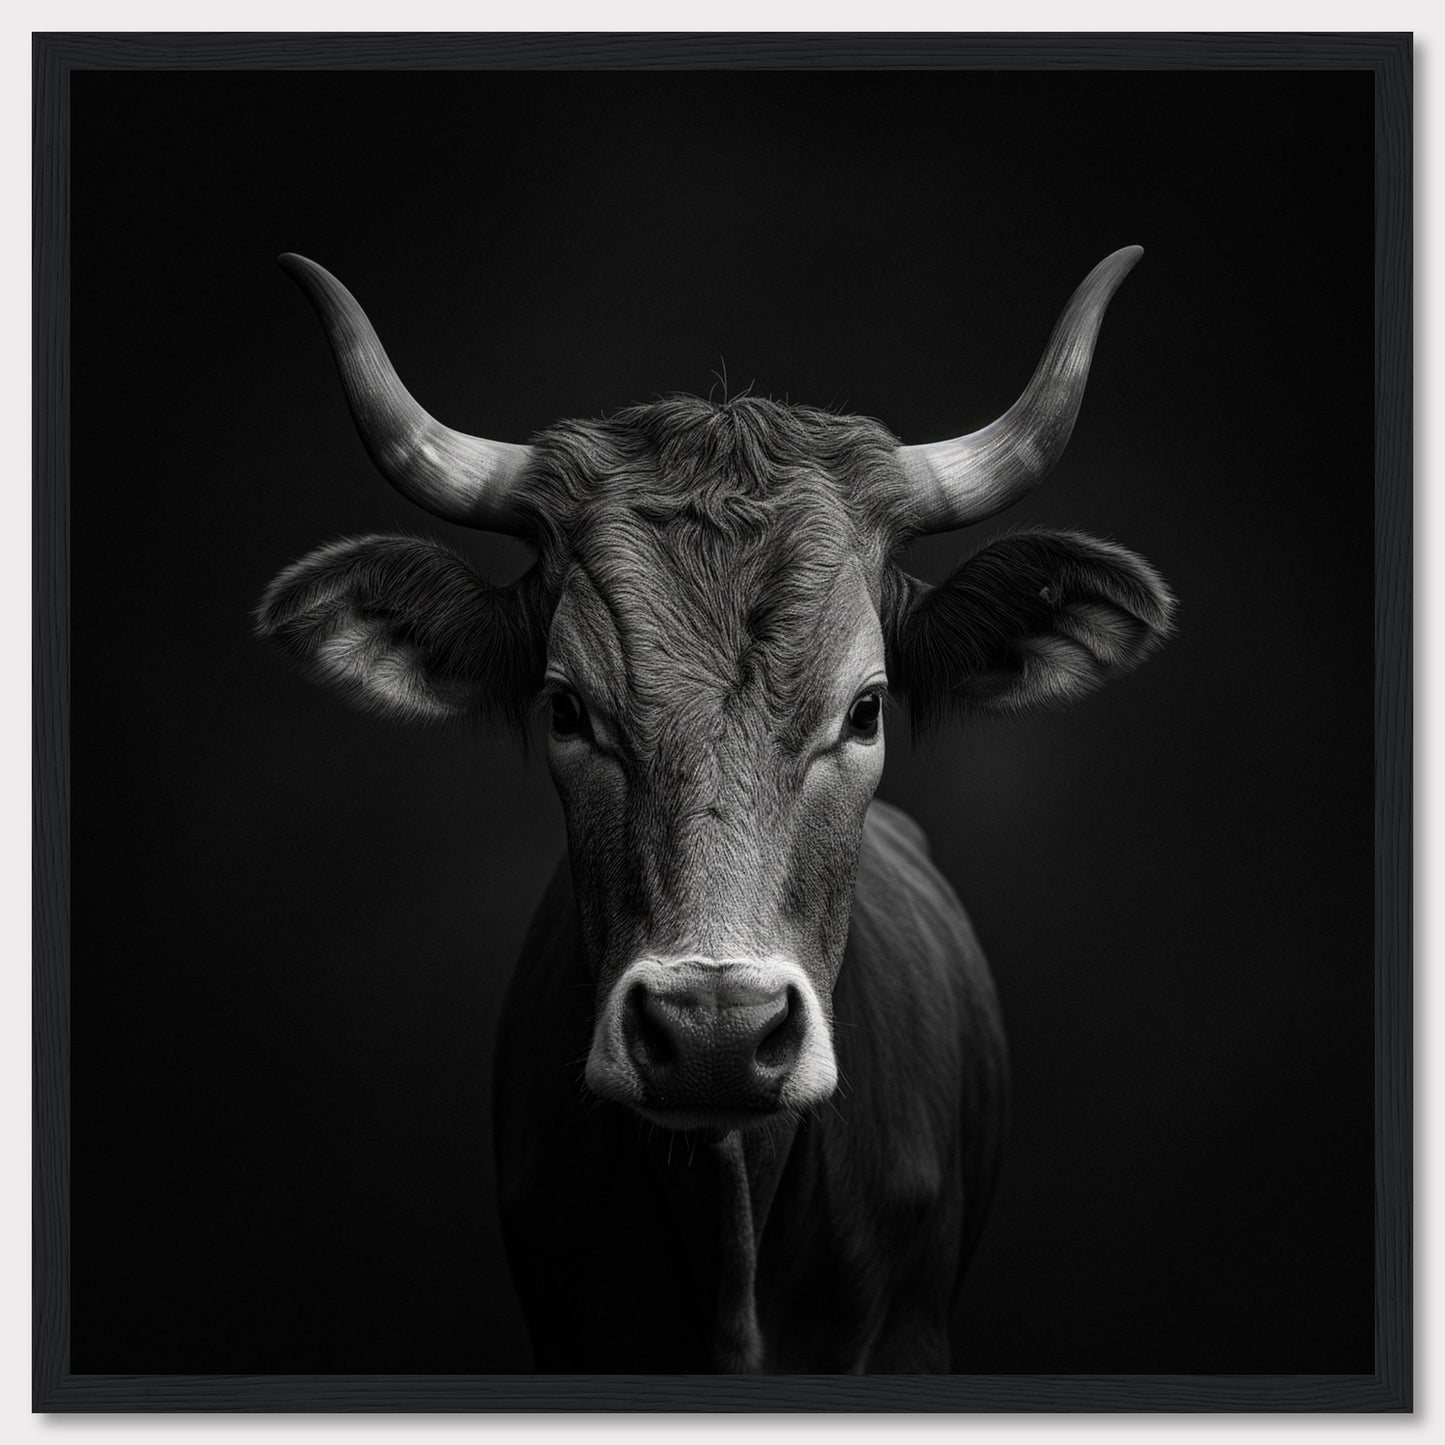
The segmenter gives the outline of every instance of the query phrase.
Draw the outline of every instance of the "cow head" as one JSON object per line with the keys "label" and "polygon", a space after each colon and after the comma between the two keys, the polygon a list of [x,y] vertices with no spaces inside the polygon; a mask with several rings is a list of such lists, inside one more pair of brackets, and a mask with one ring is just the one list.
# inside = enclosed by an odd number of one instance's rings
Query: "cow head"
{"label": "cow head", "polygon": [[1173,601],[1148,564],[1122,549],[1075,534],[1034,531],[1004,537],[980,549],[937,589],[907,576],[896,558],[914,536],[961,527],[1005,508],[1043,478],[1069,440],[1106,303],[1141,252],[1131,247],[1105,259],[1075,293],[1020,401],[983,431],[940,443],[904,447],[877,422],[744,396],[718,403],[676,398],[550,429],[525,448],[462,435],[433,421],[404,390],[358,304],[327,271],[295,255],[282,258],[324,322],[361,438],[379,469],[410,499],[452,521],[520,536],[536,550],[536,564],[510,589],[491,588],[458,556],[430,541],[369,536],[324,547],[282,573],[265,593],[259,627],[298,662],[365,705],[402,718],[521,718],[539,702],[549,717],[548,761],[566,812],[571,866],[597,998],[586,1080],[595,1093],[675,1128],[737,1126],[818,1103],[836,1086],[830,1002],[844,947],[864,816],[882,772],[889,697],[906,697],[917,719],[956,709],[1011,710],[1076,696],[1134,666],[1167,634]]}

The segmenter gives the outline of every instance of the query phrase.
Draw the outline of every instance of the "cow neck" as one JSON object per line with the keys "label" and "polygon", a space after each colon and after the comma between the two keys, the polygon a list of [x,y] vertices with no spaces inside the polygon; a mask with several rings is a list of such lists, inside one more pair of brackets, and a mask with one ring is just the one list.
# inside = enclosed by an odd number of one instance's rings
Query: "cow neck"
{"label": "cow neck", "polygon": [[793,1127],[780,1131],[760,1129],[745,1136],[733,1129],[710,1143],[718,1171],[717,1252],[717,1286],[713,1335],[714,1368],[721,1372],[747,1372],[762,1369],[764,1349],[757,1311],[756,1285],[759,1245],[769,1209],[791,1144]]}
{"label": "cow neck", "polygon": [[712,1349],[715,1369],[727,1372],[758,1371],[762,1362],[762,1339],[757,1317],[756,1292],[757,1239],[747,1163],[741,1137],[737,1131],[729,1131],[711,1145],[717,1163],[720,1188],[718,1220],[718,1274]]}
{"label": "cow neck", "polygon": [[[703,1336],[708,1343],[713,1371],[742,1372],[764,1368],[767,1352],[758,1320],[756,1293],[758,1257],[767,1217],[797,1133],[797,1120],[779,1120],[774,1123],[708,1137],[696,1134],[688,1144],[680,1134],[651,1133],[643,1145],[668,1200],[694,1269],[706,1322]],[[710,1167],[702,1168],[704,1154]]]}

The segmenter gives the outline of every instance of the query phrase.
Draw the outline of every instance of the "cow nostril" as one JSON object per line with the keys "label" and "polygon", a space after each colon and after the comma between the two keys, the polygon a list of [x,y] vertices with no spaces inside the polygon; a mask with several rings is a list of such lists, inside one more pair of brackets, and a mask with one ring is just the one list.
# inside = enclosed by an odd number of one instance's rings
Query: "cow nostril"
{"label": "cow nostril", "polygon": [[665,1016],[655,1010],[653,1000],[644,986],[639,985],[631,989],[626,1002],[630,1050],[636,1063],[645,1068],[657,1069],[673,1062],[677,1054],[675,1041],[666,1024]]}
{"label": "cow nostril", "polygon": [[791,1066],[797,1055],[801,1041],[803,1022],[803,1011],[794,989],[790,987],[783,998],[781,1013],[756,1048],[754,1056],[758,1065],[769,1071],[783,1070]]}

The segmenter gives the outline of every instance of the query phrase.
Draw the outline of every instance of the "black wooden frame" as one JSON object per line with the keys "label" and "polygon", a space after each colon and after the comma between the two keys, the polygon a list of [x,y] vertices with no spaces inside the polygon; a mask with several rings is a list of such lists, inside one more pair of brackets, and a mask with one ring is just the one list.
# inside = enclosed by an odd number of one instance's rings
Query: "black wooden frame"
{"label": "black wooden frame", "polygon": [[[1410,34],[37,34],[33,39],[34,660],[33,1407],[37,1411],[1406,1411],[1412,1408],[1412,978],[1411,978],[1412,71]],[[1150,70],[1278,69],[1368,70],[1375,77],[1375,1369],[1371,1375],[810,1377],[340,1375],[73,1375],[69,1347],[69,75],[75,70],[904,69]]]}

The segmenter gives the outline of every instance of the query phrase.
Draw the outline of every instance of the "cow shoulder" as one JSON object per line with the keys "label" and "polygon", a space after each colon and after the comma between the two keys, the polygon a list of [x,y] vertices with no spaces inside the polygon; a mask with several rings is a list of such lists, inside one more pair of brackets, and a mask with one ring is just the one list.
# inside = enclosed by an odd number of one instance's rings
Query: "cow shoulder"
{"label": "cow shoulder", "polygon": [[997,997],[981,945],[953,888],[933,864],[923,830],[897,807],[874,801],[864,831],[849,942],[835,996],[840,1062],[855,1091],[854,1108],[868,1110],[870,1132],[887,1138],[892,1177],[924,1189],[933,1170],[962,1179],[972,1215],[990,1192],[1006,1104],[1007,1058]]}

